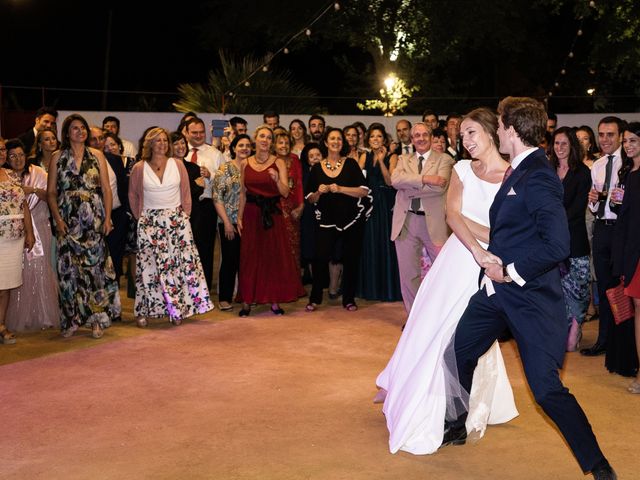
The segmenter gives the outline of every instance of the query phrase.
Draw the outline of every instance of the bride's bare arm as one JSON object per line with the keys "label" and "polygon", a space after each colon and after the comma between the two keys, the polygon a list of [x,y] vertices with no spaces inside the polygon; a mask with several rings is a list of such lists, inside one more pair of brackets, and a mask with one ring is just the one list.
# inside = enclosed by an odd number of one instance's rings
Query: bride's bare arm
{"label": "bride's bare arm", "polygon": [[489,228],[474,221],[470,219],[462,214],[460,214],[468,228],[477,240],[486,244],[490,243],[489,242]]}
{"label": "bride's bare arm", "polygon": [[[457,174],[457,172],[453,169],[447,194],[446,205],[446,217],[447,223],[458,238],[473,255],[477,263],[483,267],[491,263],[501,263],[499,258],[484,249],[478,242],[478,238],[482,239],[486,237],[486,243],[488,243],[489,230],[486,228],[468,219],[461,214],[463,185]],[[481,228],[487,230],[482,233]]]}

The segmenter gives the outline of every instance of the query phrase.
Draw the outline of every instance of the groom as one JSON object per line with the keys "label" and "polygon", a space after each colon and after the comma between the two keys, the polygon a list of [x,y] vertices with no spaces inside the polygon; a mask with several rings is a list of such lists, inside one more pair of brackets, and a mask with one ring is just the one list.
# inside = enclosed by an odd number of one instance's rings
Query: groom
{"label": "groom", "polygon": [[[558,264],[569,256],[569,231],[563,203],[563,187],[543,151],[536,147],[544,135],[547,117],[543,105],[534,99],[506,97],[498,105],[500,152],[510,155],[511,165],[490,209],[490,243],[482,263],[480,289],[472,298],[458,325],[455,336],[455,351],[460,383],[468,393],[471,389],[474,369],[480,356],[486,352],[506,327],[510,329],[517,343],[528,383],[537,402],[562,433],[584,472],[591,472],[597,480],[615,479],[616,475],[601,451],[587,418],[576,400],[560,381],[558,371],[563,362],[567,332],[567,324]],[[446,425],[443,445],[464,443],[466,438],[465,415]]]}

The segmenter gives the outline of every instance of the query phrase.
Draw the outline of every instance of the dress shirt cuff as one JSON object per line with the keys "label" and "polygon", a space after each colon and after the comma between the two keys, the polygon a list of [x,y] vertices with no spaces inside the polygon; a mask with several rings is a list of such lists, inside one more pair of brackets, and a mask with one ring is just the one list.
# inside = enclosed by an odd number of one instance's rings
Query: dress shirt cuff
{"label": "dress shirt cuff", "polygon": [[526,281],[519,275],[514,266],[514,262],[506,266],[506,268],[509,275],[513,281],[521,287],[525,285]]}
{"label": "dress shirt cuff", "polygon": [[480,283],[480,288],[481,290],[484,286],[487,296],[489,297],[495,294],[495,289],[491,280],[487,275],[484,275]]}

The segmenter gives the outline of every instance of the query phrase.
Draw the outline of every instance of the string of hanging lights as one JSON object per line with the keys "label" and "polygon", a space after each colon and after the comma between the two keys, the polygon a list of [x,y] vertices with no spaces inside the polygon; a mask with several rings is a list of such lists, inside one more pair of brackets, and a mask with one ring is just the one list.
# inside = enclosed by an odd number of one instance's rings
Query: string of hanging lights
{"label": "string of hanging lights", "polygon": [[341,7],[339,2],[332,0],[329,4],[322,8],[316,16],[303,28],[294,34],[277,50],[268,56],[264,63],[259,66],[242,80],[224,94],[232,97],[236,94],[233,92],[242,86],[246,87],[250,87],[250,79],[259,72],[268,72],[270,64],[275,57],[280,54],[287,54],[290,52],[289,48],[293,41],[302,35],[309,37],[312,35],[311,27],[316,23],[331,10],[339,11]]}

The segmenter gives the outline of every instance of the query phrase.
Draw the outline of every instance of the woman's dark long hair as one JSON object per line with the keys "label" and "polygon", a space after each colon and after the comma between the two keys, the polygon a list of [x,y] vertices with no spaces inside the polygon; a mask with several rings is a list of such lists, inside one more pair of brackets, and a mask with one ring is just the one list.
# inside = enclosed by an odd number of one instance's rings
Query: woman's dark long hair
{"label": "woman's dark long hair", "polygon": [[[624,184],[627,176],[633,167],[633,159],[627,155],[625,150],[623,147],[621,153],[622,160],[622,164],[620,169],[618,172],[619,183]],[[627,131],[636,135],[636,136],[640,136],[640,122],[629,122],[622,130],[623,135]]]}
{"label": "woman's dark long hair", "polygon": [[559,164],[558,158],[555,152],[554,145],[556,137],[560,134],[564,134],[567,138],[569,142],[569,147],[570,149],[568,157],[568,162],[569,170],[575,171],[582,162],[583,155],[581,146],[573,128],[563,126],[554,131],[549,149],[550,151],[550,161],[555,168],[558,168]]}

